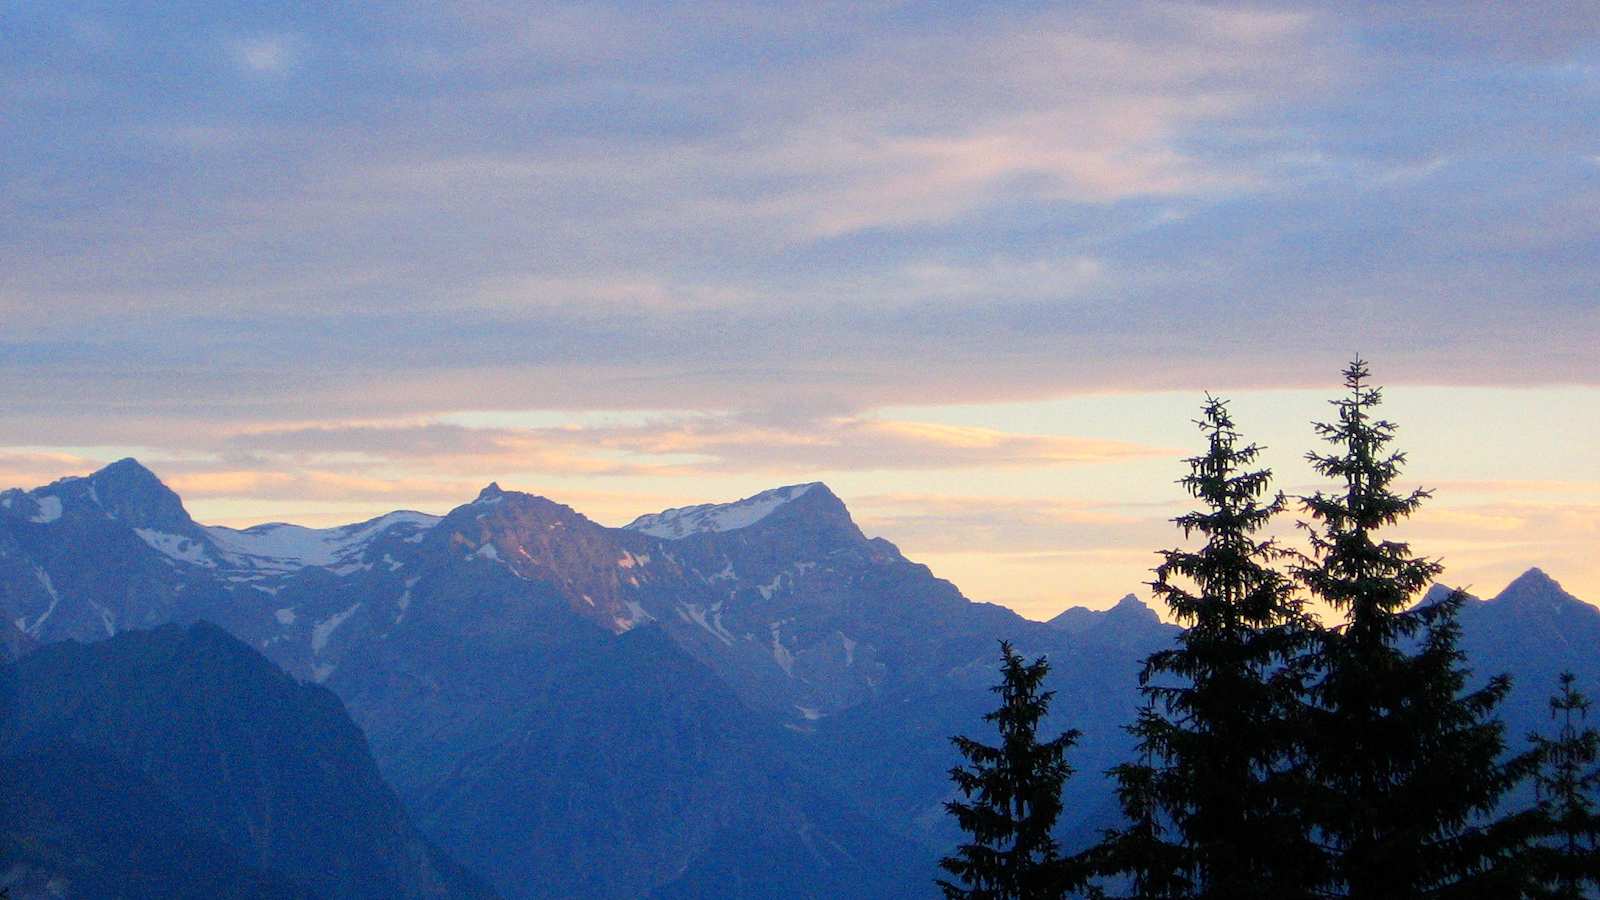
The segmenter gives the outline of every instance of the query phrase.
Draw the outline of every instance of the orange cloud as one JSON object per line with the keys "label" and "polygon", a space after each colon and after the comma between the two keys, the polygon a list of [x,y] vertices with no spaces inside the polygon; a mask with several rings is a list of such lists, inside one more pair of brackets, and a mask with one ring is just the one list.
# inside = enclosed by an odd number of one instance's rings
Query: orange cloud
{"label": "orange cloud", "polygon": [[765,423],[729,416],[678,417],[641,425],[513,428],[474,428],[445,424],[330,424],[303,428],[242,430],[227,441],[234,451],[260,458],[263,468],[274,464],[368,471],[386,466],[463,475],[523,470],[578,476],[658,476],[748,472],[814,477],[817,472],[903,468],[1020,467],[1094,464],[1171,452],[1133,443],[1059,435],[1021,434],[981,428],[861,417],[800,418],[790,422]]}
{"label": "orange cloud", "polygon": [[68,475],[86,474],[110,461],[93,460],[76,454],[44,450],[36,452],[20,452],[0,453],[0,489],[13,487],[31,488]]}

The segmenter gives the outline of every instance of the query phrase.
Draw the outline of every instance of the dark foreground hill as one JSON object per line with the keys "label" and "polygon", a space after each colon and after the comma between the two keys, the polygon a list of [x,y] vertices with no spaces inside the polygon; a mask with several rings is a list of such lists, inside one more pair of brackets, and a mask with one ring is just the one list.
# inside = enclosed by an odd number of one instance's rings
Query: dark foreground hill
{"label": "dark foreground hill", "polygon": [[126,632],[95,644],[54,643],[33,651],[7,672],[0,744],[6,777],[0,784],[0,835],[13,896],[161,897],[481,898],[493,894],[423,839],[377,771],[363,737],[334,695],[319,686],[299,684],[253,650],[213,625],[199,624]]}

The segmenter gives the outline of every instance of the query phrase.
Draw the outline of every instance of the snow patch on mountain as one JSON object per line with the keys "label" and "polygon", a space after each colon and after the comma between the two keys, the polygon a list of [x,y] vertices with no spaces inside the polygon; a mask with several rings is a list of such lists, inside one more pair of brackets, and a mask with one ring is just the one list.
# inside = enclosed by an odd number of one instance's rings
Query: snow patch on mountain
{"label": "snow patch on mountain", "polygon": [[767,584],[757,586],[757,589],[762,596],[764,600],[770,600],[780,587],[785,575],[784,573],[780,572]]}
{"label": "snow patch on mountain", "polygon": [[413,599],[413,590],[417,583],[421,580],[421,576],[414,576],[407,579],[404,583],[404,590],[396,602],[398,613],[394,621],[396,625],[400,624],[404,619]]}
{"label": "snow patch on mountain", "polygon": [[628,631],[644,622],[654,620],[654,616],[647,612],[637,600],[629,600],[624,603],[627,612],[626,616],[615,616],[613,622],[619,633]]}
{"label": "snow patch on mountain", "polygon": [[23,621],[20,617],[17,621],[18,628],[35,637],[39,636],[41,627],[46,622],[56,609],[60,601],[60,597],[48,573],[42,568],[35,566],[35,574],[40,584],[51,599],[48,608],[36,618],[32,624],[25,626]]}
{"label": "snow patch on mountain", "polygon": [[401,597],[397,602],[402,611],[409,607],[412,597],[412,590],[421,579],[421,576],[414,576],[407,579],[404,583],[404,591]]}
{"label": "snow patch on mountain", "polygon": [[674,540],[701,533],[721,533],[751,526],[765,518],[785,504],[804,495],[819,484],[814,482],[771,489],[733,503],[723,504],[710,504],[668,509],[659,513],[640,516],[624,528],[660,538]]}
{"label": "snow patch on mountain", "polygon": [[35,498],[39,509],[34,515],[30,517],[30,521],[36,524],[47,524],[60,519],[63,513],[63,507],[62,500],[56,496],[45,496]]}
{"label": "snow patch on mountain", "polygon": [[207,554],[205,545],[193,538],[172,534],[149,528],[135,528],[134,532],[147,544],[170,559],[188,564],[214,568],[216,564]]}
{"label": "snow patch on mountain", "polygon": [[362,603],[358,602],[349,608],[326,619],[316,624],[313,630],[312,641],[313,652],[319,654],[326,646],[333,633],[358,610]]}
{"label": "snow patch on mountain", "polygon": [[788,677],[793,678],[794,657],[787,647],[782,643],[781,630],[783,624],[790,620],[786,620],[770,623],[771,648],[774,661],[785,673]]}
{"label": "snow patch on mountain", "polygon": [[368,542],[394,526],[407,526],[419,532],[433,527],[441,518],[412,511],[398,511],[364,523],[333,528],[319,529],[284,523],[264,524],[241,530],[220,526],[205,527],[204,531],[233,564],[270,572],[286,573],[310,566],[330,566],[358,553]]}
{"label": "snow patch on mountain", "polygon": [[709,610],[697,604],[686,602],[680,602],[675,609],[682,620],[697,625],[727,645],[732,647],[734,639],[721,622],[721,603],[714,604]]}
{"label": "snow patch on mountain", "polygon": [[115,618],[110,609],[100,603],[90,600],[90,605],[100,616],[102,625],[108,637],[116,635]]}

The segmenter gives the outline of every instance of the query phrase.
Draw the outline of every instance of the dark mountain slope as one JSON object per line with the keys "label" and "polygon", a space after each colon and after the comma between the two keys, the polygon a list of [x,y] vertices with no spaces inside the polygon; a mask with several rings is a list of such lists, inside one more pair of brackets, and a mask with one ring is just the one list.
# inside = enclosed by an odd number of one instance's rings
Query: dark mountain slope
{"label": "dark mountain slope", "polygon": [[[131,807],[149,807],[158,796],[197,833],[226,848],[254,870],[277,872],[323,897],[372,898],[478,897],[488,893],[422,839],[371,761],[364,739],[333,694],[319,687],[299,684],[217,626],[201,624],[128,632],[95,644],[55,643],[33,651],[16,666],[14,699],[0,739],[8,755],[47,760],[41,765],[73,765],[74,755],[103,771],[133,772]],[[67,789],[59,776],[39,782],[41,792]]]}
{"label": "dark mountain slope", "polygon": [[191,822],[190,818],[165,792],[138,773],[72,743],[48,742],[0,759],[6,775],[0,782],[0,859],[5,861],[0,878],[14,900],[121,897],[208,900],[220,897],[249,897],[264,900],[312,900],[318,895],[284,877],[249,865],[241,854]]}
{"label": "dark mountain slope", "polygon": [[[507,896],[640,896],[680,878],[685,871],[737,869],[743,877],[696,887],[702,897],[889,897],[901,883],[908,847],[872,829],[870,822],[790,765],[794,736],[750,713],[713,674],[681,652],[659,628],[645,626],[616,637],[607,636],[589,653],[552,658],[539,685],[500,724],[499,740],[461,759],[417,805],[445,846],[472,864],[493,865]],[[761,855],[748,854],[756,835],[764,841]]]}
{"label": "dark mountain slope", "polygon": [[[701,865],[713,867],[743,845],[727,842],[729,834],[764,834],[793,866],[757,859],[760,889],[742,890],[732,881],[711,896],[766,896],[778,884],[787,897],[886,897],[908,855],[906,847],[787,766],[798,736],[746,708],[731,689],[649,622],[618,634],[604,628],[570,602],[586,594],[624,611],[636,587],[616,579],[618,553],[604,529],[574,521],[539,498],[504,494],[483,510],[472,504],[453,513],[421,544],[403,611],[375,634],[352,643],[328,684],[348,700],[353,714],[370,732],[377,755],[427,831],[509,897],[639,897]],[[522,552],[539,546],[532,536],[560,529],[578,539],[553,551]]]}

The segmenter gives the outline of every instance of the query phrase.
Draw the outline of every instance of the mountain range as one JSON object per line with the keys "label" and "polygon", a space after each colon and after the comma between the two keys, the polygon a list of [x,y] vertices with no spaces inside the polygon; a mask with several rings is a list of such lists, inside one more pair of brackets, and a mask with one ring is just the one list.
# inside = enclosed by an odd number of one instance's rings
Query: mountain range
{"label": "mountain range", "polygon": [[[272,523],[241,530],[196,524],[175,494],[139,463],[125,459],[89,476],[0,494],[0,652],[16,658],[23,687],[35,662],[160,635],[221,640],[221,631],[170,630],[209,621],[285,673],[284,683],[338,702],[370,746],[382,792],[392,786],[418,836],[393,823],[410,874],[455,896],[473,896],[471,877],[443,878],[457,860],[506,897],[927,896],[935,860],[958,839],[941,805],[949,798],[950,734],[982,732],[1001,636],[1051,660],[1057,726],[1083,730],[1066,793],[1065,842],[1085,843],[1117,815],[1103,771],[1126,754],[1140,660],[1177,632],[1131,594],[1107,611],[1072,608],[1049,622],[1032,622],[1001,606],[971,601],[885,540],[863,535],[838,497],[820,482],[778,488],[735,503],[668,510],[610,529],[548,499],[492,486],[442,517],[403,511],[332,530]],[[1495,598],[1463,608],[1464,642],[1479,673],[1512,672],[1517,687],[1505,713],[1513,738],[1543,724],[1544,700],[1562,668],[1593,684],[1600,614],[1533,569]],[[238,840],[229,845],[260,872],[283,874]],[[294,882],[328,896],[359,896],[341,887]],[[69,734],[75,752],[106,748]]]}

